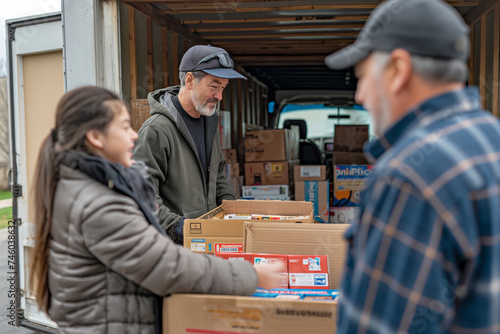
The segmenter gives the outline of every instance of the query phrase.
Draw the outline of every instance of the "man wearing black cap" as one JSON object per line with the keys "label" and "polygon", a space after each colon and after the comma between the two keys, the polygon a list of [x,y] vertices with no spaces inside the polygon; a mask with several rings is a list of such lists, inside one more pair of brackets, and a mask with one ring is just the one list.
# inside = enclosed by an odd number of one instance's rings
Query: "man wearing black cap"
{"label": "man wearing black cap", "polygon": [[354,66],[359,81],[355,97],[372,114],[377,139],[365,145],[365,155],[376,166],[361,199],[359,217],[346,233],[349,246],[339,300],[338,333],[500,333],[500,123],[490,113],[482,110],[477,88],[463,86],[467,76],[466,61],[469,55],[468,28],[455,10],[441,0],[387,0],[374,11],[354,44],[327,57],[326,64],[334,70]]}
{"label": "man wearing black cap", "polygon": [[180,86],[169,87],[149,93],[148,98],[151,108],[151,116],[142,126],[138,133],[139,137],[133,152],[134,159],[144,161],[149,168],[148,173],[158,192],[159,218],[160,223],[169,236],[176,242],[182,245],[184,218],[196,218],[220,205],[223,199],[235,199],[223,173],[225,162],[220,146],[217,109],[218,104],[222,98],[223,91],[230,79],[247,79],[233,69],[233,61],[225,50],[207,45],[197,45],[189,49],[182,58],[179,69]]}

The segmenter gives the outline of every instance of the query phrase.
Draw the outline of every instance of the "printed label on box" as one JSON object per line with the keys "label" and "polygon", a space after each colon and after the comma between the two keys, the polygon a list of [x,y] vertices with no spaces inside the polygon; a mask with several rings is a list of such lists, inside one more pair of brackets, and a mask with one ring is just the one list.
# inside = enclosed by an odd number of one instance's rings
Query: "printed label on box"
{"label": "printed label on box", "polygon": [[370,176],[372,172],[372,165],[335,165],[335,180],[341,181],[346,181],[363,180]]}
{"label": "printed label on box", "polygon": [[202,252],[204,253],[206,249],[206,240],[204,239],[192,239],[191,244],[191,251],[196,252]]}
{"label": "printed label on box", "polygon": [[305,255],[289,255],[289,284],[290,288],[329,288],[328,265],[328,259],[326,255],[313,255],[309,256]]}
{"label": "printed label on box", "polygon": [[300,169],[300,177],[320,177],[321,175],[321,168],[320,166],[316,166],[310,167],[301,166]]}
{"label": "printed label on box", "polygon": [[243,244],[241,243],[228,243],[230,244],[224,243],[215,243],[215,252],[220,253],[243,253]]}
{"label": "printed label on box", "polygon": [[347,223],[351,224],[354,220],[358,218],[360,211],[360,207],[331,207],[330,210],[330,223],[341,223],[339,224]]}

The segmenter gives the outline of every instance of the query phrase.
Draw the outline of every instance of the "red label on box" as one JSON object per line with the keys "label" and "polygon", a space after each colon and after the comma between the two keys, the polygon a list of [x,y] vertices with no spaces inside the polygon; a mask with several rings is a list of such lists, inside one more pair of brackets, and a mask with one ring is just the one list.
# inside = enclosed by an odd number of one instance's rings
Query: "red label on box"
{"label": "red label on box", "polygon": [[253,263],[253,257],[251,253],[215,253],[216,256],[229,260],[245,260],[250,262]]}
{"label": "red label on box", "polygon": [[214,243],[215,247],[215,253],[243,253],[243,244],[241,243]]}
{"label": "red label on box", "polygon": [[278,270],[283,277],[283,282],[280,286],[288,287],[288,256],[279,254],[261,254],[253,253],[253,264],[265,264],[278,265],[280,269]]}
{"label": "red label on box", "polygon": [[289,284],[290,288],[303,289],[329,289],[329,274],[328,259],[326,255],[288,255]]}

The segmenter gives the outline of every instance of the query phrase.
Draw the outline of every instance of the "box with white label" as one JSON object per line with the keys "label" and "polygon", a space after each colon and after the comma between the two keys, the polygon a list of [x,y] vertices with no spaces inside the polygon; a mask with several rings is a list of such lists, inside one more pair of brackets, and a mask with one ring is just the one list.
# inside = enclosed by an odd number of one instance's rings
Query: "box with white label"
{"label": "box with white label", "polygon": [[288,255],[289,284],[290,288],[305,289],[329,289],[329,267],[327,255]]}
{"label": "box with white label", "polygon": [[265,185],[263,186],[242,186],[242,198],[247,199],[270,199],[289,200],[289,185]]}
{"label": "box with white label", "polygon": [[294,181],[319,181],[326,180],[326,165],[298,165],[294,167]]}
{"label": "box with white label", "polygon": [[331,207],[330,210],[330,223],[341,224],[346,224],[344,223],[350,224],[354,222],[355,220],[359,218],[360,211],[360,207]]}

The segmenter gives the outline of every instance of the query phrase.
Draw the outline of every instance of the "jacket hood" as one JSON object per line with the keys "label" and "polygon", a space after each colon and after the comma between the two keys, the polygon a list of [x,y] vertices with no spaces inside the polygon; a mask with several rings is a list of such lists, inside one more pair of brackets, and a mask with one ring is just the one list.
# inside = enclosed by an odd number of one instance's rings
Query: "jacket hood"
{"label": "jacket hood", "polygon": [[[151,107],[150,115],[162,114],[173,120],[173,121],[177,123],[178,113],[172,101],[172,97],[178,95],[180,90],[180,86],[170,86],[170,87],[159,89],[148,94],[148,101]],[[165,99],[166,104],[170,107],[166,108],[165,105],[161,102]]]}

